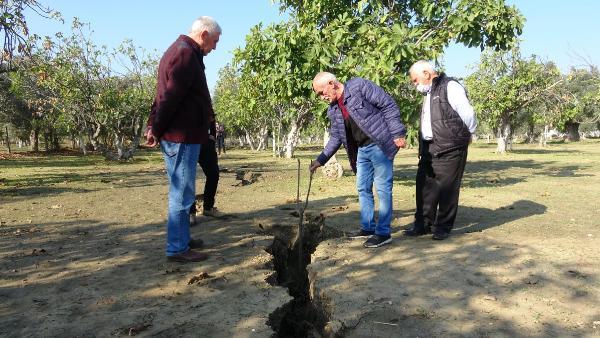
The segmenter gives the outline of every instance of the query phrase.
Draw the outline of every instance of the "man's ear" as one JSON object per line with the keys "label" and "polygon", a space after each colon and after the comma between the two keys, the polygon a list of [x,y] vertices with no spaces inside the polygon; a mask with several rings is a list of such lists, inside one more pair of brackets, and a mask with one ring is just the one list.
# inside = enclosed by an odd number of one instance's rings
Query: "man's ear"
{"label": "man's ear", "polygon": [[207,31],[205,30],[200,33],[200,38],[201,36],[202,40],[208,40],[210,33]]}

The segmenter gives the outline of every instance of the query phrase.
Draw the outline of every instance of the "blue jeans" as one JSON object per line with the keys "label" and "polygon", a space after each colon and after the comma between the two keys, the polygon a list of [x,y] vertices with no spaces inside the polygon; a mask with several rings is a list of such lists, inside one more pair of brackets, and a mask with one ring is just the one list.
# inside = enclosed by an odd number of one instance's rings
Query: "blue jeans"
{"label": "blue jeans", "polygon": [[185,252],[189,250],[190,233],[189,212],[190,208],[195,201],[196,164],[198,159],[201,148],[199,144],[193,144],[175,143],[162,140],[160,142],[169,181],[168,208],[167,233],[167,239],[166,256],[172,256],[177,255]]}
{"label": "blue jeans", "polygon": [[[386,236],[391,234],[392,204],[393,166],[393,161],[388,159],[381,149],[375,144],[371,144],[358,149],[357,164],[357,179],[356,181],[359,199],[361,216],[361,229],[367,231],[373,231],[378,235]],[[375,222],[374,207],[373,182],[375,184],[379,201],[378,223]]]}

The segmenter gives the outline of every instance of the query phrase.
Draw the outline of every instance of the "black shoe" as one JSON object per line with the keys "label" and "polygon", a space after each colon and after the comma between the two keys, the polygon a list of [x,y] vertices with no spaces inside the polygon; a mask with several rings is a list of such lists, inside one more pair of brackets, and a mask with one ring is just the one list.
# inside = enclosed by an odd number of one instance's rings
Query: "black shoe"
{"label": "black shoe", "polygon": [[367,248],[375,248],[383,246],[387,244],[391,243],[392,240],[390,235],[384,236],[378,235],[374,235],[368,238],[364,243],[363,246]]}
{"label": "black shoe", "polygon": [[449,237],[449,233],[447,232],[441,231],[437,231],[433,233],[432,238],[434,240],[443,240]]}
{"label": "black shoe", "polygon": [[431,232],[431,227],[419,226],[413,224],[411,228],[404,230],[404,235],[407,236],[415,237],[424,235],[432,233]]}
{"label": "black shoe", "polygon": [[192,250],[189,250],[184,253],[178,255],[172,256],[167,256],[167,260],[170,261],[185,263],[190,262],[197,262],[205,260],[208,258],[208,255],[204,253],[197,252]]}
{"label": "black shoe", "polygon": [[202,239],[191,239],[188,245],[189,245],[190,249],[198,249],[203,247],[204,245],[204,243]]}
{"label": "black shoe", "polygon": [[348,234],[348,238],[353,239],[360,239],[369,237],[374,235],[375,234],[374,231],[368,231],[360,229],[362,230]]}

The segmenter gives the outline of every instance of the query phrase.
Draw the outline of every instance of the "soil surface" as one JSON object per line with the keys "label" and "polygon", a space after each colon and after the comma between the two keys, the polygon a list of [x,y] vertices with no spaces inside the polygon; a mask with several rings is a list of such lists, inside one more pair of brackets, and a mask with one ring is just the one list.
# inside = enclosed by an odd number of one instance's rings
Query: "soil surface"
{"label": "soil surface", "polygon": [[[274,257],[268,253],[278,229],[295,227],[298,223],[296,208],[296,163],[238,150],[220,158],[222,169],[216,206],[226,215],[220,219],[203,217],[191,231],[194,238],[203,238],[210,258],[205,262],[185,264],[166,262],[164,255],[167,182],[160,156],[155,152],[143,152],[133,163],[118,165],[98,159],[83,161],[72,156],[48,157],[29,155],[2,159],[0,170],[0,336],[142,336],[271,337],[273,321],[293,299],[278,273]],[[414,177],[417,162],[415,150],[404,150],[395,161],[393,244],[377,249],[364,249],[360,240],[348,240],[342,234],[357,229],[359,211],[353,177],[347,173],[335,182],[318,176],[313,181],[306,219],[315,219],[336,235],[314,236],[320,240],[308,264],[308,294],[322,327],[307,322],[305,336],[394,337],[600,336],[600,231],[598,194],[600,190],[600,150],[597,144],[541,150],[532,147],[499,159],[488,147],[472,147],[465,175],[457,223],[451,238],[436,242],[427,237],[405,238],[401,231],[410,224],[414,210]],[[305,168],[317,151],[298,152],[303,164],[301,195],[306,193],[308,183]],[[205,179],[200,173],[197,186],[200,193]],[[240,172],[253,179],[240,182]]]}

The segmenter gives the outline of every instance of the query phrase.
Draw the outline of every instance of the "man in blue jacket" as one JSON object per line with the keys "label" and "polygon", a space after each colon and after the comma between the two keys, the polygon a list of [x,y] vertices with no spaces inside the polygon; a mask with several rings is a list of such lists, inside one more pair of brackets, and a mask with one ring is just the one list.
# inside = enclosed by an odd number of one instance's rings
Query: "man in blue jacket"
{"label": "man in blue jacket", "polygon": [[[330,103],[327,113],[330,123],[330,139],[322,152],[310,167],[311,173],[323,165],[334,155],[342,144],[346,148],[352,169],[357,175],[357,186],[361,215],[361,229],[352,238],[367,238],[364,247],[375,248],[391,243],[393,167],[393,160],[399,148],[405,147],[406,128],[401,121],[399,109],[393,98],[373,82],[360,78],[352,78],[344,84],[339,82],[332,73],[322,72],[316,75],[312,83],[314,92],[322,99]],[[373,183],[375,183],[379,200],[378,222],[375,221],[373,188]]]}

